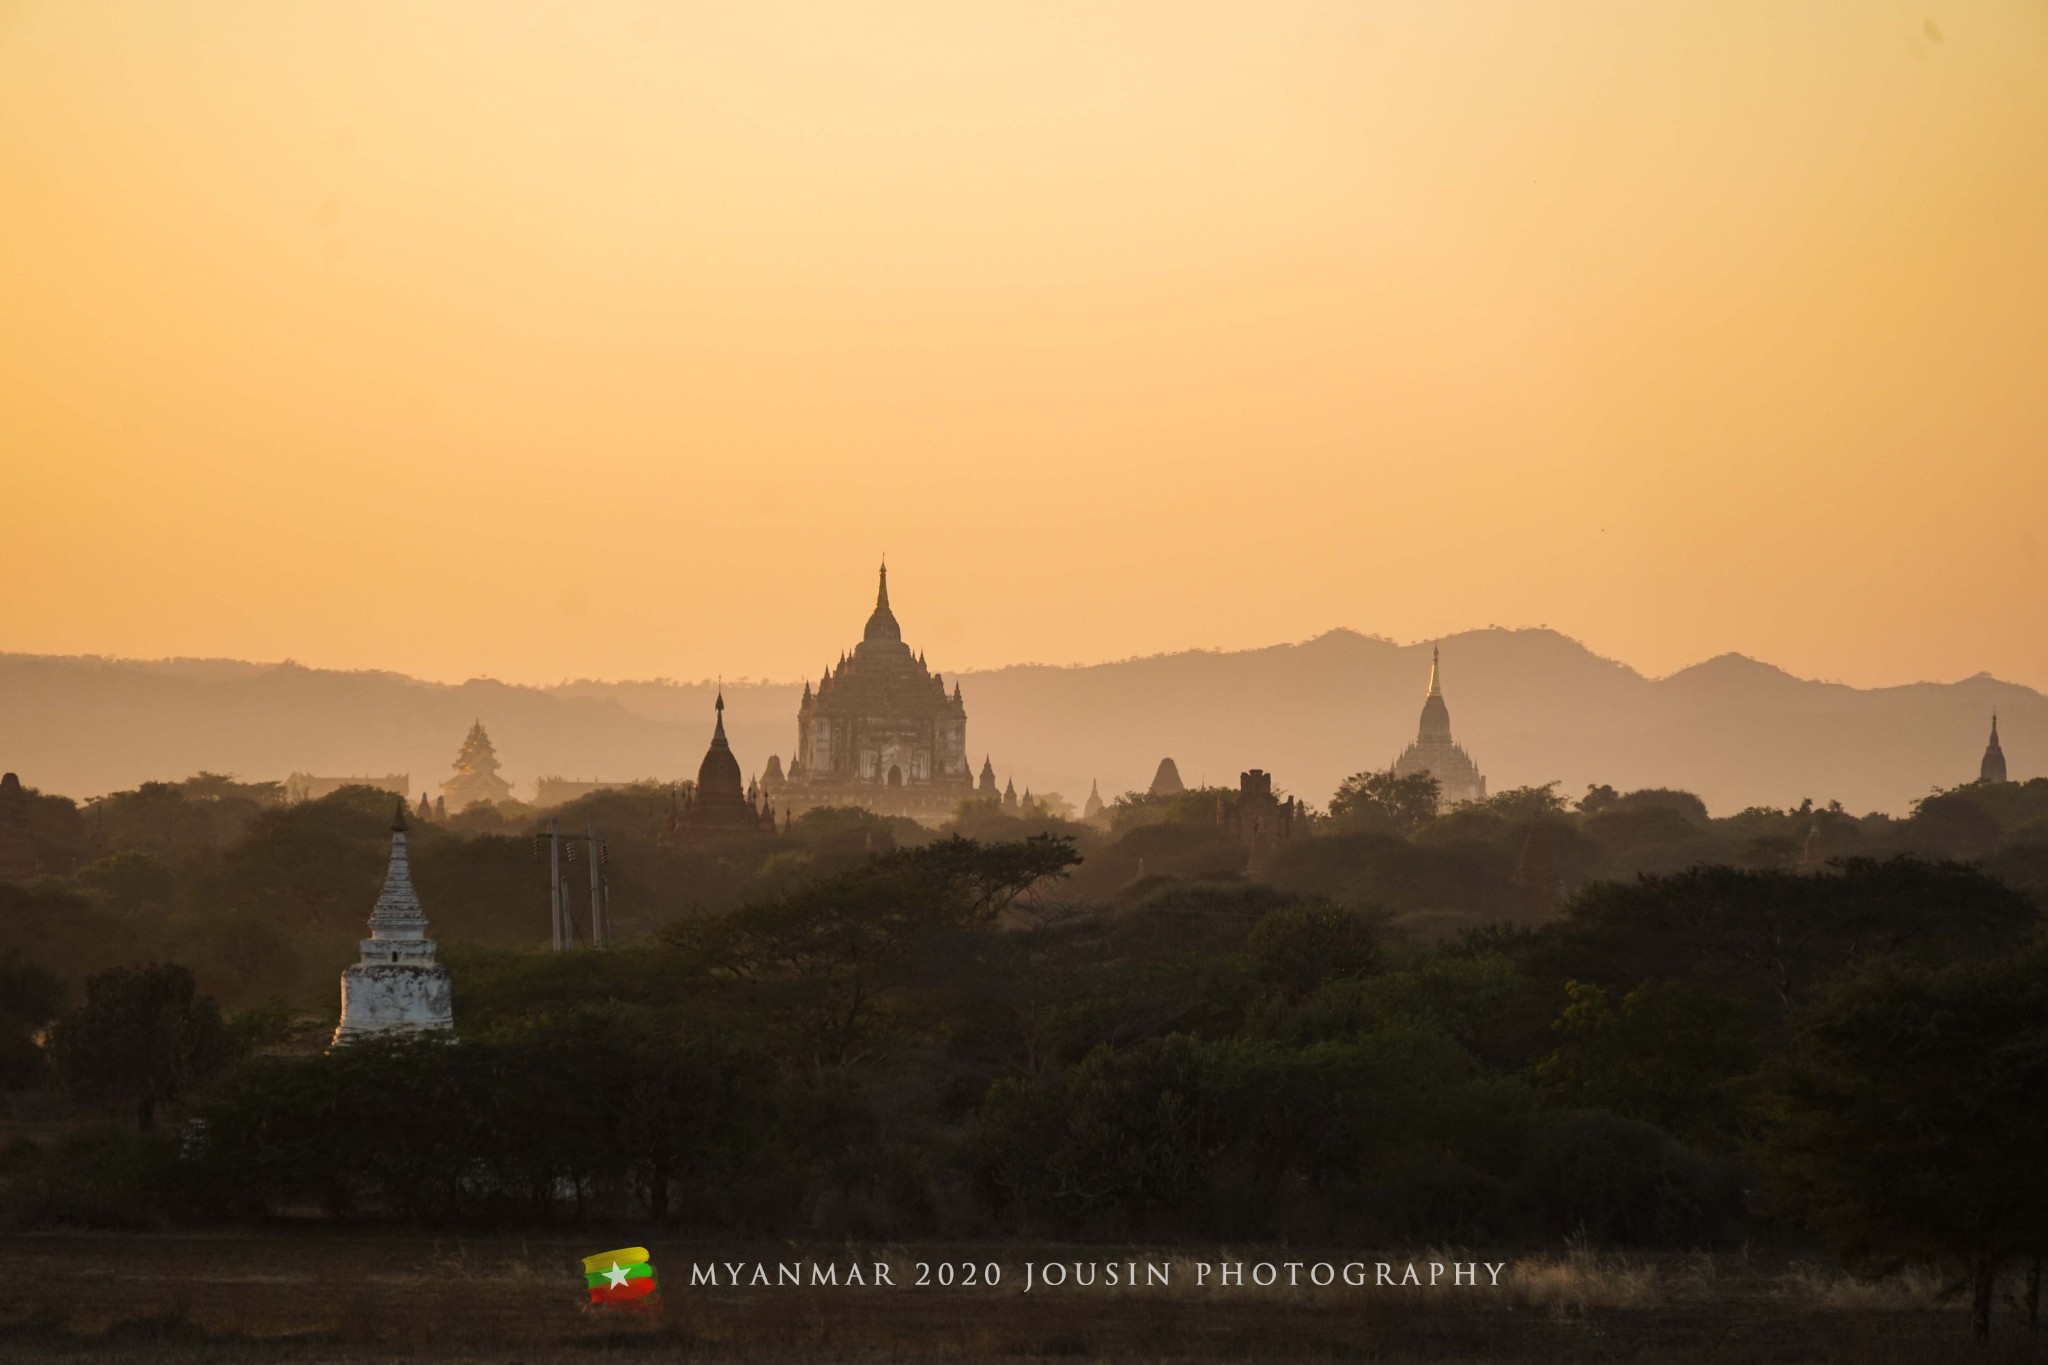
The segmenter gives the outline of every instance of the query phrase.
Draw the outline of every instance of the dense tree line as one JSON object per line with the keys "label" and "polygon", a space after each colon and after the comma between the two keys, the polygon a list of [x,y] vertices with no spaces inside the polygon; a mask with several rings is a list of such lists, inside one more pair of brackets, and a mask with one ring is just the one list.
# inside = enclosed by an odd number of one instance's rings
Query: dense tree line
{"label": "dense tree line", "polygon": [[[377,1041],[328,1052],[291,1038],[331,1030],[333,975],[350,957],[383,867],[385,797],[354,791],[296,808],[173,790],[118,798],[76,870],[0,894],[0,1065],[12,1090],[60,1085],[120,1123],[0,1154],[0,1209],[17,1222],[213,1221],[302,1214],[484,1226],[619,1216],[752,1235],[1022,1235],[1526,1242],[1572,1234],[1667,1248],[1824,1235],[1861,1264],[1942,1256],[1973,1278],[1980,1322],[1997,1269],[2043,1255],[2048,1205],[2030,1142],[2048,1120],[2048,960],[2040,932],[2048,782],[1940,793],[1902,821],[1807,807],[1713,819],[1686,793],[1524,790],[1439,815],[1417,784],[1366,773],[1252,878],[1228,819],[1229,791],[1122,799],[1096,827],[972,807],[939,832],[852,812],[813,812],[789,832],[707,844],[665,841],[662,792],[606,793],[572,816],[610,829],[637,933],[609,952],[537,952],[532,852],[523,836],[430,827],[414,835],[416,875],[455,975],[459,1042]],[[1560,894],[1539,912],[1522,892],[1536,831]]]}

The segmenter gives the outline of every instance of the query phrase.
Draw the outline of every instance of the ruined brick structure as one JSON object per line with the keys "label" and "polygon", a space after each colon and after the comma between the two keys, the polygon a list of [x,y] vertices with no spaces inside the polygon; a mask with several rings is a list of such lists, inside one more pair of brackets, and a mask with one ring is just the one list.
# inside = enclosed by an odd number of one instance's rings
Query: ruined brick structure
{"label": "ruined brick structure", "polygon": [[6,772],[0,779],[0,882],[26,881],[40,872],[39,859],[32,828],[31,796],[14,772]]}
{"label": "ruined brick structure", "polygon": [[1241,841],[1248,850],[1247,871],[1255,875],[1262,870],[1267,857],[1274,848],[1306,832],[1306,811],[1298,799],[1280,799],[1274,794],[1271,775],[1263,770],[1254,769],[1241,773],[1239,791],[1235,802],[1229,801],[1219,794],[1217,804],[1217,824]]}

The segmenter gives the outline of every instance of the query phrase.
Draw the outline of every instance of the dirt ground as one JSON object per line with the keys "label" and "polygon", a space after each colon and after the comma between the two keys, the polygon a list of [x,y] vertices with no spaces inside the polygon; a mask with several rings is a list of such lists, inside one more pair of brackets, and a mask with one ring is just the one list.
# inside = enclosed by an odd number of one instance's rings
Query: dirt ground
{"label": "dirt ground", "polygon": [[[356,1235],[330,1229],[298,1234],[9,1236],[0,1239],[0,1361],[490,1361],[535,1365],[603,1359],[778,1362],[1099,1361],[1453,1361],[1856,1362],[1995,1362],[2048,1358],[2012,1308],[2003,1311],[1988,1353],[1967,1341],[1961,1310],[1931,1282],[1865,1287],[1807,1267],[1730,1257],[1633,1259],[1576,1254],[1513,1259],[1497,1288],[1261,1287],[1194,1284],[1197,1263],[1376,1260],[1452,1260],[1453,1252],[1372,1253],[1236,1248],[1119,1249],[1065,1246],[892,1247],[707,1245],[636,1230],[544,1238]],[[638,1318],[586,1305],[579,1258],[632,1244],[648,1244],[664,1293],[660,1318]],[[774,1288],[691,1285],[692,1266],[717,1263],[891,1264],[892,1287]],[[1023,1263],[1130,1261],[1172,1264],[1172,1287],[1022,1289]],[[917,1265],[993,1261],[1005,1267],[1001,1286],[916,1287]]]}

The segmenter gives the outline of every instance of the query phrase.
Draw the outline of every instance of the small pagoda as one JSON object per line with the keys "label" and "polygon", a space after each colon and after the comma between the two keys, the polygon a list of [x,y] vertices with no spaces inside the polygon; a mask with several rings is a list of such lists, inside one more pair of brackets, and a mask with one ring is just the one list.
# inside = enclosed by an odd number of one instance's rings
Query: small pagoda
{"label": "small pagoda", "polygon": [[2002,784],[2008,780],[2008,769],[1999,738],[1996,713],[1992,715],[1990,738],[1980,764],[1979,782]]}
{"label": "small pagoda", "polygon": [[774,805],[763,800],[760,782],[743,783],[740,765],[733,753],[723,725],[722,687],[715,700],[715,722],[713,736],[685,805],[678,811],[675,829],[701,835],[715,831],[748,830],[772,833],[776,830]]}
{"label": "small pagoda", "polygon": [[1082,816],[1084,821],[1096,821],[1104,815],[1106,807],[1099,793],[1099,782],[1092,778],[1090,792],[1083,809]]}
{"label": "small pagoda", "polygon": [[1183,794],[1186,789],[1174,760],[1169,756],[1161,760],[1148,790],[1151,796],[1161,798],[1172,798]]}
{"label": "small pagoda", "polygon": [[341,978],[342,1013],[332,1042],[339,1044],[367,1036],[398,1032],[452,1032],[452,989],[449,969],[436,961],[437,945],[426,936],[427,920],[411,881],[407,854],[404,803],[399,804],[393,823],[390,859],[383,888],[369,919],[370,937],[359,942],[360,960],[343,971]]}
{"label": "small pagoda", "polygon": [[497,774],[500,765],[489,737],[478,719],[468,733],[457,756],[454,775],[440,785],[448,809],[458,812],[474,804],[504,802],[510,799],[513,786]]}

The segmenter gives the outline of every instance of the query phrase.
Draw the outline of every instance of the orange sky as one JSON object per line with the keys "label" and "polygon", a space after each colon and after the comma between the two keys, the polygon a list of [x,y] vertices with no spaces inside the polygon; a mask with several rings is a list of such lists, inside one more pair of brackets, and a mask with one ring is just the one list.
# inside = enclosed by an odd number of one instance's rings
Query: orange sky
{"label": "orange sky", "polygon": [[1730,649],[1860,685],[1991,672],[2048,689],[2048,6],[2034,0],[1902,5],[1885,0],[1325,3],[1052,0],[738,4],[0,1],[0,570],[10,587],[0,650],[274,658],[462,677],[810,675],[856,637],[885,550],[906,635],[941,669],[1271,643],[1343,625],[1407,640],[1484,624],[1548,624],[1654,673]]}

